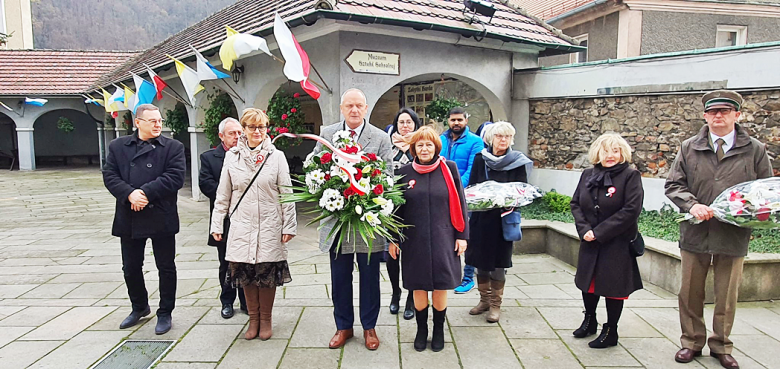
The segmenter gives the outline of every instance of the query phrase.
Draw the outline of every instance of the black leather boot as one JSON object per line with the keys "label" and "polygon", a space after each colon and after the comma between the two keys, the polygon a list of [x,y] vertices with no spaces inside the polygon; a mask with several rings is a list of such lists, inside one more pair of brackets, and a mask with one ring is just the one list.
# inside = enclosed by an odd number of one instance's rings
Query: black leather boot
{"label": "black leather boot", "polygon": [[419,352],[425,350],[427,345],[428,331],[428,306],[422,310],[417,310],[415,315],[417,323],[417,333],[414,342],[414,346],[415,350]]}
{"label": "black leather boot", "polygon": [[601,334],[594,340],[589,343],[589,347],[598,349],[605,348],[617,345],[618,341],[617,325],[612,326],[608,323],[604,323],[602,329]]}
{"label": "black leather boot", "polygon": [[402,317],[406,320],[411,320],[415,315],[415,311],[414,304],[413,295],[412,291],[408,291],[408,295],[404,312]]}
{"label": "black leather boot", "polygon": [[435,352],[441,351],[444,347],[444,330],[443,328],[446,316],[446,308],[441,311],[436,310],[436,308],[433,308],[433,333],[431,343],[431,349]]}
{"label": "black leather boot", "polygon": [[390,305],[389,304],[390,313],[394,315],[399,313],[400,305],[399,307],[400,300],[400,296],[401,294],[399,290],[396,294],[395,290],[392,295]]}
{"label": "black leather boot", "polygon": [[597,332],[598,325],[595,313],[584,312],[584,319],[580,327],[573,332],[573,336],[576,338],[584,338],[594,334]]}

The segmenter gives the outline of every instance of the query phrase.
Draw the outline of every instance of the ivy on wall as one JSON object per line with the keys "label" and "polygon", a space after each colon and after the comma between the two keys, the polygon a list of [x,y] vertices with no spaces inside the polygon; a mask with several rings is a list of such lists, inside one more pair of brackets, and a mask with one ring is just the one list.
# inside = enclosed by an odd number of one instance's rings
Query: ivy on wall
{"label": "ivy on wall", "polygon": [[205,112],[205,121],[203,125],[204,132],[213,147],[220,142],[218,134],[218,127],[220,122],[224,119],[231,116],[237,119],[235,112],[236,108],[228,94],[222,93],[216,93],[214,94],[209,94],[207,97],[210,102],[209,107]]}
{"label": "ivy on wall", "polygon": [[111,114],[112,113],[106,113],[105,112],[103,124],[104,122],[104,127],[114,127],[115,121]]}
{"label": "ivy on wall", "polygon": [[59,117],[57,124],[58,129],[65,133],[69,133],[73,131],[75,128],[72,122],[72,121],[65,117]]}
{"label": "ivy on wall", "polygon": [[[271,125],[268,134],[271,139],[282,133],[290,133],[299,134],[308,132],[304,126],[305,116],[301,109],[300,94],[296,93],[291,95],[281,91],[277,91],[269,102],[267,113]],[[302,140],[283,137],[274,143],[278,148],[283,149],[300,144]]]}
{"label": "ivy on wall", "polygon": [[177,135],[183,132],[186,132],[189,126],[187,115],[184,105],[179,103],[171,110],[166,110],[165,125],[166,126],[171,129],[174,135]]}

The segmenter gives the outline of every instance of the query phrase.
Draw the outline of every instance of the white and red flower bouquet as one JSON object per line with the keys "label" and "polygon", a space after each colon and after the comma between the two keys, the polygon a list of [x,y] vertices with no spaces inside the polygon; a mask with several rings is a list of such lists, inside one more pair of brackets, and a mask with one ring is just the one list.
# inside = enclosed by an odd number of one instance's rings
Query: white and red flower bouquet
{"label": "white and red flower bouquet", "polygon": [[[714,212],[714,216],[720,221],[745,228],[771,229],[780,228],[780,178],[766,178],[737,184],[723,191],[713,202],[710,206]],[[689,220],[695,224],[700,222],[691,215],[687,213],[683,220]]]}
{"label": "white and red flower bouquet", "polygon": [[541,190],[534,186],[527,183],[519,182],[515,182],[501,183],[493,181],[485,181],[465,188],[466,203],[469,211],[486,211],[494,209],[515,208],[525,206],[531,204],[537,198],[542,197]]}
{"label": "white and red flower bouquet", "polygon": [[319,215],[308,224],[313,224],[330,217],[334,218],[335,224],[327,238],[339,234],[337,248],[346,240],[360,238],[372,249],[373,241],[377,235],[391,240],[401,234],[400,230],[404,226],[394,212],[397,207],[405,202],[402,191],[397,179],[386,174],[387,164],[374,153],[365,153],[346,131],[340,131],[333,135],[333,145],[318,136],[306,134],[293,136],[318,140],[322,145],[323,151],[317,154],[309,154],[303,165],[304,175],[295,176],[294,181],[300,186],[293,186],[293,193],[282,194],[282,202],[304,202],[317,204],[310,213]]}

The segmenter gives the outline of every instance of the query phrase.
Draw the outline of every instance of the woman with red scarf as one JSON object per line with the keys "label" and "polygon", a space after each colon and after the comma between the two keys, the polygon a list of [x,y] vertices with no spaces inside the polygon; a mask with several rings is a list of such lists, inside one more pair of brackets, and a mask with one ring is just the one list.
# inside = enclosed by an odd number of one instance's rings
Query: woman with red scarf
{"label": "woman with red scarf", "polygon": [[430,349],[441,352],[444,346],[444,326],[447,304],[447,291],[460,285],[461,279],[460,255],[465,252],[469,235],[464,191],[455,163],[438,156],[442,143],[433,128],[426,126],[415,132],[410,141],[410,151],[415,160],[397,172],[405,177],[400,181],[406,184],[405,198],[406,202],[396,213],[409,227],[403,230],[405,238],[400,246],[392,242],[389,248],[390,257],[397,258],[400,250],[404,254],[401,261],[404,289],[413,290],[417,332],[413,347],[418,351],[426,350],[428,334],[428,292],[431,291],[433,303],[433,332]]}

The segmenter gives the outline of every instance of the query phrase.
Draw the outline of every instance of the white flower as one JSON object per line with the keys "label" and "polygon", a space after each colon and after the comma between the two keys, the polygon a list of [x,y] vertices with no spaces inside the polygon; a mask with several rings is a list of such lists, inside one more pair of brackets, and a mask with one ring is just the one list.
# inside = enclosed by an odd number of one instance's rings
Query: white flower
{"label": "white flower", "polygon": [[394,180],[392,176],[387,176],[386,178],[386,182],[389,188],[391,188],[394,184]]}
{"label": "white flower", "polygon": [[311,177],[316,183],[322,185],[325,181],[325,176],[326,174],[321,170],[319,168],[308,173],[307,176],[311,176]]}
{"label": "white flower", "polygon": [[367,222],[370,226],[375,227],[381,224],[381,222],[379,218],[376,213],[372,212],[367,212],[361,217],[361,221]]}
{"label": "white flower", "polygon": [[392,213],[394,209],[394,204],[392,201],[388,200],[386,204],[382,205],[380,212],[382,215],[386,216],[390,216]]}
{"label": "white flower", "polygon": [[369,188],[370,190],[370,178],[361,178],[358,182],[359,185],[363,188]]}
{"label": "white flower", "polygon": [[309,153],[311,154],[308,154],[303,164],[303,168],[306,168],[310,166],[315,164],[312,159],[314,157],[314,153]]}
{"label": "white flower", "polygon": [[345,203],[344,198],[337,190],[333,189],[327,189],[323,191],[322,196],[319,201],[319,206],[331,212],[343,209],[344,203]]}
{"label": "white flower", "polygon": [[335,166],[331,166],[330,171],[331,178],[332,177],[340,177],[343,182],[347,182],[349,179],[349,175],[340,168],[339,167],[334,165]]}
{"label": "white flower", "polygon": [[356,205],[355,208],[355,212],[359,215],[361,215],[363,211],[362,207],[360,205]]}
{"label": "white flower", "polygon": [[371,200],[376,204],[382,206],[384,206],[389,200],[386,199],[382,197],[378,197]]}

